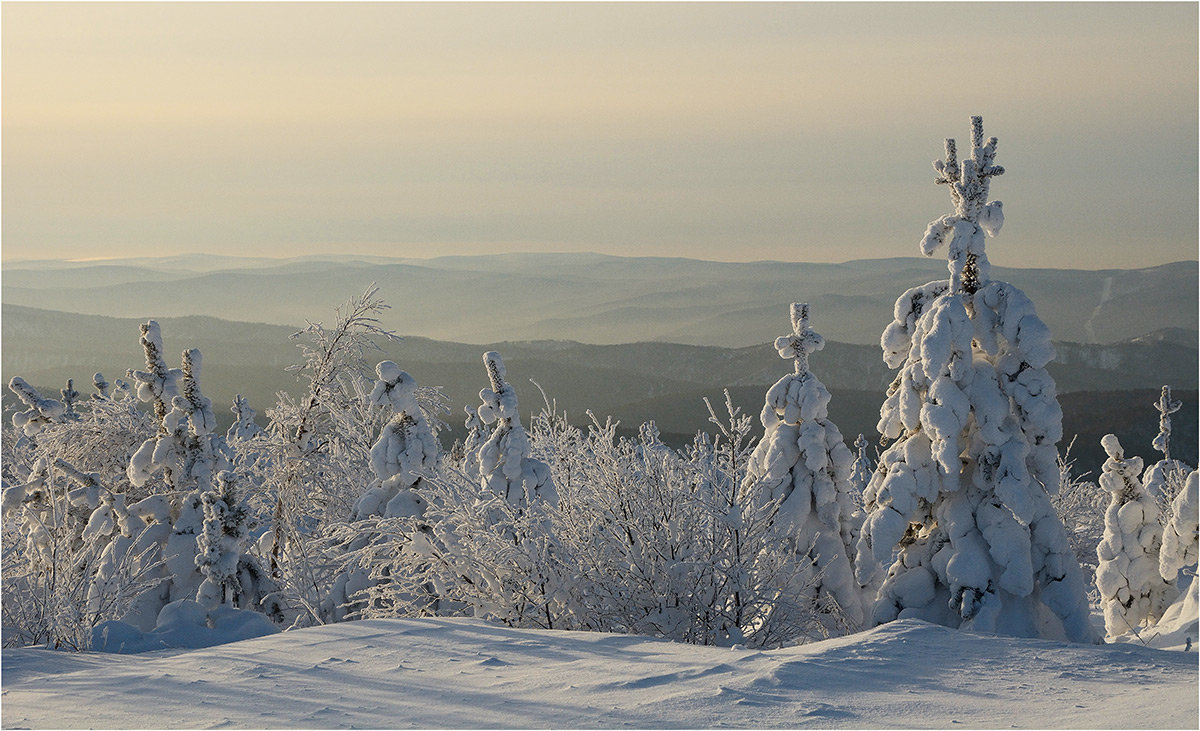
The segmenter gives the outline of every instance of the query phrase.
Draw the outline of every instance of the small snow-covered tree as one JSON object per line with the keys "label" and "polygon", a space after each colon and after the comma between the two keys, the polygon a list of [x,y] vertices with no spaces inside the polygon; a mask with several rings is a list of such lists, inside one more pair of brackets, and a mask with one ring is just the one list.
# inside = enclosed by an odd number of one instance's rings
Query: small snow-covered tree
{"label": "small snow-covered tree", "polygon": [[78,391],[73,388],[73,379],[68,379],[65,388],[61,389],[60,393],[64,407],[63,419],[68,420],[76,420],[80,418],[79,414],[75,409],[75,404],[78,400],[80,395]]}
{"label": "small snow-covered tree", "polygon": [[1163,385],[1159,400],[1154,404],[1160,415],[1159,422],[1159,431],[1152,444],[1155,449],[1163,454],[1164,460],[1170,461],[1171,414],[1176,413],[1182,407],[1182,401],[1172,400],[1170,385]]}
{"label": "small snow-covered tree", "polygon": [[984,237],[997,235],[1003,221],[1002,204],[987,200],[990,180],[1004,171],[995,164],[996,138],[984,140],[981,117],[973,117],[971,155],[960,163],[954,141],[946,140],[946,158],[934,163],[939,183],[948,185],[955,211],[930,223],[920,247],[927,256],[946,244],[951,278],[909,289],[895,302],[894,319],[880,338],[886,364],[900,371],[888,390],[878,429],[892,444],[884,453],[864,496],[868,513],[859,542],[856,568],[861,585],[872,586],[886,570],[872,614],[877,623],[908,617],[984,632],[1093,641],[1085,592],[1069,542],[1047,495],[1058,483],[1056,442],[1061,438],[1061,412],[1046,364],[1055,356],[1048,329],[1037,316],[1029,299],[1013,285],[990,280]]}
{"label": "small snow-covered tree", "polygon": [[1171,516],[1164,529],[1159,558],[1159,568],[1161,577],[1168,581],[1176,581],[1180,570],[1197,564],[1200,551],[1200,487],[1200,471],[1192,471],[1186,479],[1185,486],[1176,497],[1172,505]]}
{"label": "small snow-covered tree", "polygon": [[242,394],[235,394],[231,410],[234,415],[234,421],[227,431],[225,440],[230,443],[237,441],[245,442],[262,436],[263,431],[254,420],[256,412],[249,404]]}
{"label": "small snow-covered tree", "polygon": [[1121,444],[1115,435],[1109,434],[1100,441],[1108,455],[1099,484],[1112,495],[1105,517],[1105,533],[1097,548],[1099,562],[1096,572],[1096,582],[1100,595],[1107,634],[1111,637],[1119,636],[1157,622],[1172,597],[1171,587],[1159,574],[1159,556],[1161,541],[1161,527],[1157,519],[1158,508],[1152,496],[1148,494],[1138,477],[1142,470],[1141,457],[1125,458]]}
{"label": "small snow-covered tree", "polygon": [[464,423],[467,431],[461,446],[462,454],[462,471],[473,478],[478,479],[479,475],[479,450],[484,440],[484,425],[478,414],[478,408],[466,404],[464,411],[467,416]]}
{"label": "small snow-covered tree", "polygon": [[874,471],[874,462],[866,452],[869,444],[863,435],[859,434],[854,442],[855,454],[855,460],[852,466],[849,480],[851,496],[857,508],[861,508],[863,504],[863,495]]}
{"label": "small snow-covered tree", "polygon": [[861,625],[865,617],[850,558],[858,526],[853,523],[854,506],[849,481],[853,458],[835,424],[827,418],[830,393],[809,368],[809,355],[823,348],[825,340],[808,325],[809,305],[793,303],[791,307],[792,334],[778,338],[774,344],[782,358],[794,360],[794,373],[784,376],[768,390],[760,419],[766,431],[750,459],[744,483],[759,504],[775,505],[774,527],[795,552],[805,556],[819,578],[809,586],[811,603],[819,608],[835,604],[854,627]]}
{"label": "small snow-covered tree", "polygon": [[427,502],[419,493],[422,476],[436,467],[440,448],[416,399],[417,384],[413,378],[388,359],[376,365],[378,378],[369,399],[373,405],[391,407],[392,419],[384,426],[370,452],[370,467],[377,480],[356,502],[352,511],[352,520],[376,516],[385,517],[420,516]]}
{"label": "small snow-covered tree", "polygon": [[1171,516],[1172,505],[1175,497],[1183,488],[1188,475],[1193,469],[1181,461],[1171,458],[1170,451],[1171,423],[1170,415],[1178,411],[1182,407],[1182,402],[1172,399],[1170,385],[1164,385],[1159,399],[1154,404],[1159,414],[1159,431],[1153,442],[1153,447],[1163,455],[1162,459],[1148,466],[1142,477],[1142,481],[1147,491],[1155,500],[1159,509],[1159,522],[1164,526]]}
{"label": "small snow-covered tree", "polygon": [[222,604],[263,612],[277,621],[282,618],[275,593],[276,587],[257,557],[248,551],[253,518],[249,513],[242,495],[238,474],[223,470],[216,474],[216,488],[202,494],[203,526],[196,538],[197,548],[195,563],[204,579],[198,588],[195,601],[208,609]]}
{"label": "small snow-covered tree", "polygon": [[491,435],[480,446],[477,454],[482,487],[504,497],[511,504],[518,507],[541,501],[551,505],[557,505],[558,497],[547,464],[529,457],[530,447],[527,434],[521,423],[516,392],[506,380],[506,370],[500,355],[492,350],[483,355],[491,387],[480,391],[482,403],[476,411],[483,425],[494,425]]}
{"label": "small snow-covered tree", "polygon": [[94,400],[105,400],[110,398],[109,389],[110,385],[105,379],[102,373],[98,372],[93,375],[93,386],[97,392],[90,397]]}

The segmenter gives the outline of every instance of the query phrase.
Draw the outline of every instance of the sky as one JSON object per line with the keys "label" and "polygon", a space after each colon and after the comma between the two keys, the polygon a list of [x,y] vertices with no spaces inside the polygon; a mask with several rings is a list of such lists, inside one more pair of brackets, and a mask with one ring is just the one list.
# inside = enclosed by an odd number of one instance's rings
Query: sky
{"label": "sky", "polygon": [[1197,3],[766,3],[560,4],[456,3],[5,3],[1,7],[2,259],[154,256],[194,252],[234,255],[368,254],[412,257],[520,251],[576,251],[726,260],[832,261],[917,255],[927,222],[953,210],[945,187],[934,185],[930,162],[942,155],[945,136],[967,147],[970,114],[981,114],[1007,173],[992,183],[992,197],[1005,202],[1006,226],[987,247],[993,264],[1025,267],[1129,268],[1197,258]]}

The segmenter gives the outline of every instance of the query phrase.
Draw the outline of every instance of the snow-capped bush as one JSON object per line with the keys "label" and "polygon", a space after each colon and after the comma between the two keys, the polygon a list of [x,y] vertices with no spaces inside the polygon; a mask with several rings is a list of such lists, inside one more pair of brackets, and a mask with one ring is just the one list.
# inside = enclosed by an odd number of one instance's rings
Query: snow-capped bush
{"label": "snow-capped bush", "polygon": [[893,321],[880,338],[886,364],[901,370],[889,388],[878,429],[892,444],[884,453],[864,496],[868,513],[859,542],[856,568],[861,585],[872,588],[884,576],[872,614],[875,622],[910,617],[977,631],[1093,641],[1085,592],[1065,531],[1047,497],[1058,483],[1056,442],[1061,438],[1061,412],[1046,364],[1055,356],[1049,333],[1026,296],[1012,285],[990,280],[984,236],[997,234],[1003,216],[1000,203],[986,201],[991,178],[1004,172],[994,164],[996,138],[984,140],[981,118],[973,117],[971,157],[959,163],[953,139],[946,142],[946,159],[935,163],[939,183],[949,187],[955,212],[931,222],[920,248],[927,256],[946,244],[951,278],[909,289],[896,302]]}
{"label": "snow-capped bush", "polygon": [[125,617],[138,599],[159,584],[159,562],[146,550],[130,550],[142,537],[125,514],[123,496],[109,491],[96,473],[85,473],[61,459],[38,462],[27,483],[6,488],[3,495],[3,598],[2,605],[5,646],[40,644],[59,649],[89,650],[92,630],[97,624]]}
{"label": "snow-capped bush", "polygon": [[1156,622],[1174,595],[1169,584],[1159,575],[1159,555],[1161,543],[1161,527],[1158,521],[1158,508],[1152,496],[1148,494],[1138,477],[1142,470],[1141,457],[1125,458],[1117,436],[1110,434],[1102,438],[1102,445],[1108,455],[1099,484],[1112,496],[1105,514],[1105,533],[1097,548],[1099,562],[1096,572],[1096,583],[1104,613],[1107,634],[1111,637],[1119,636]]}
{"label": "snow-capped bush", "polygon": [[809,305],[795,303],[791,305],[792,334],[778,338],[774,344],[782,358],[794,360],[794,373],[784,376],[768,390],[760,418],[766,433],[750,458],[744,488],[756,503],[771,506],[773,526],[783,540],[817,573],[809,584],[814,608],[836,605],[844,618],[857,628],[865,620],[859,590],[854,578],[851,557],[862,515],[856,514],[849,480],[853,458],[835,424],[828,419],[827,408],[831,395],[809,368],[809,356],[824,346],[823,338],[808,326]]}
{"label": "snow-capped bush", "polygon": [[12,417],[12,425],[29,437],[33,437],[40,433],[44,428],[61,420],[65,412],[65,408],[62,402],[44,397],[34,388],[19,377],[13,377],[9,383],[9,389],[29,408],[24,411],[14,413]]}
{"label": "snow-capped bush", "polygon": [[1074,437],[1058,458],[1059,477],[1057,490],[1050,494],[1051,503],[1063,524],[1074,555],[1080,566],[1085,587],[1090,587],[1089,593],[1094,590],[1097,561],[1097,547],[1104,533],[1104,512],[1109,498],[1107,492],[1094,482],[1084,479],[1086,475],[1075,475],[1075,461],[1069,454],[1075,443]]}

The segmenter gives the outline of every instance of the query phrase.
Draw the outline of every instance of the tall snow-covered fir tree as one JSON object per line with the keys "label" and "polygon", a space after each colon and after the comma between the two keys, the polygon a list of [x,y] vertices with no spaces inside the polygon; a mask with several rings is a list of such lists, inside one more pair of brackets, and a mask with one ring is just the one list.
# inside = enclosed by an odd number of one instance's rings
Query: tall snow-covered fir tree
{"label": "tall snow-covered fir tree", "polygon": [[805,556],[820,577],[807,587],[814,607],[822,608],[834,601],[851,627],[860,627],[865,617],[850,558],[856,528],[852,519],[854,508],[849,481],[853,459],[837,426],[828,417],[829,391],[809,368],[809,356],[824,347],[824,339],[809,326],[809,305],[794,303],[790,306],[793,332],[776,340],[775,345],[781,357],[794,360],[794,372],[781,378],[767,392],[760,418],[766,432],[751,456],[743,483],[756,504],[778,504],[773,525],[796,552]]}
{"label": "tall snow-covered fir tree", "polygon": [[987,200],[991,179],[1005,171],[994,163],[997,138],[984,140],[981,117],[972,117],[971,157],[959,162],[954,139],[946,140],[946,159],[934,162],[938,183],[948,185],[955,211],[930,223],[920,247],[926,256],[947,245],[950,277],[910,289],[895,302],[894,319],[880,338],[886,364],[900,370],[887,392],[878,429],[892,443],[882,456],[864,497],[868,513],[859,542],[856,568],[861,585],[873,586],[886,571],[872,612],[875,623],[910,617],[981,632],[1094,641],[1080,569],[1048,495],[1058,484],[1056,443],[1061,437],[1061,409],[1046,364],[1055,356],[1049,333],[1024,293],[1007,283],[990,280],[984,237],[997,235],[1003,221],[1002,203]]}
{"label": "tall snow-covered fir tree", "polygon": [[1158,518],[1159,508],[1138,477],[1142,470],[1142,459],[1138,457],[1125,458],[1122,446],[1115,435],[1109,434],[1100,441],[1108,456],[1099,479],[1100,486],[1112,495],[1105,513],[1105,532],[1097,548],[1096,585],[1100,595],[1107,635],[1116,637],[1157,622],[1173,596],[1172,587],[1158,574],[1162,529]]}

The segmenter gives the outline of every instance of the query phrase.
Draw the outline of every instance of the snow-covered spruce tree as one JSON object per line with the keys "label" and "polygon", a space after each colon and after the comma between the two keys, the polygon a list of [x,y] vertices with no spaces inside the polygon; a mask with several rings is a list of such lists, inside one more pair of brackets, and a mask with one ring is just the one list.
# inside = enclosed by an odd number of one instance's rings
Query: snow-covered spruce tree
{"label": "snow-covered spruce tree", "polygon": [[824,339],[809,326],[809,305],[793,303],[791,309],[792,334],[778,338],[774,344],[782,358],[794,360],[794,372],[783,377],[768,390],[760,418],[766,432],[749,460],[744,488],[751,492],[756,503],[777,505],[773,526],[793,551],[805,556],[819,577],[816,582],[808,582],[809,600],[815,608],[840,608],[840,615],[857,628],[864,620],[863,607],[850,558],[857,527],[853,522],[854,507],[849,481],[853,458],[835,424],[828,419],[829,392],[809,368],[809,356],[824,347]]}
{"label": "snow-covered spruce tree", "polygon": [[550,505],[557,505],[558,497],[547,464],[529,457],[530,447],[527,434],[521,423],[515,390],[506,380],[506,370],[500,355],[492,350],[483,355],[491,387],[481,390],[480,397],[483,403],[477,409],[478,416],[484,425],[494,425],[492,433],[478,450],[478,462],[482,487],[504,497],[509,503],[518,508],[539,501],[544,501]]}
{"label": "snow-covered spruce tree", "polygon": [[[353,506],[351,520],[356,524],[350,531],[342,531],[344,548],[349,555],[347,569],[334,582],[331,594],[331,617],[341,619],[352,614],[370,615],[376,610],[369,605],[387,595],[387,605],[416,603],[416,597],[393,597],[385,589],[371,592],[374,582],[370,574],[386,575],[371,545],[384,540],[376,519],[421,519],[428,505],[427,497],[422,494],[427,478],[438,467],[439,445],[417,400],[417,385],[414,379],[390,360],[379,362],[376,369],[378,378],[369,397],[371,405],[387,408],[391,418],[379,431],[379,435],[370,452],[370,469],[376,478]],[[411,523],[412,534],[409,539],[419,539],[416,533],[428,527],[420,523]],[[402,521],[387,527],[396,534]],[[421,600],[430,601],[430,593],[423,590]],[[410,544],[396,550],[412,550]]]}
{"label": "snow-covered spruce tree", "polygon": [[97,392],[90,397],[94,400],[105,400],[110,398],[109,389],[110,385],[105,379],[102,373],[98,372],[93,375],[93,386]]}
{"label": "snow-covered spruce tree", "polygon": [[[138,382],[138,397],[144,401],[153,401],[156,416],[161,414],[158,435],[145,441],[130,459],[127,475],[134,487],[142,487],[160,470],[168,492],[172,528],[162,546],[166,577],[170,579],[165,601],[193,600],[204,578],[196,566],[197,537],[203,530],[204,513],[202,495],[213,487],[213,474],[224,466],[223,457],[214,445],[216,421],[209,400],[200,392],[201,353],[195,349],[184,351],[181,369],[167,369],[162,354],[161,332],[155,320],[141,325],[141,339],[147,362],[146,371],[130,371],[130,376]],[[147,524],[162,524],[161,511],[156,509]]]}
{"label": "snow-covered spruce tree", "polygon": [[60,393],[64,407],[64,412],[63,416],[64,420],[78,420],[81,416],[75,409],[74,405],[78,401],[80,394],[73,386],[73,379],[68,379],[65,388],[61,389]]}
{"label": "snow-covered spruce tree", "polygon": [[237,441],[246,442],[262,435],[263,431],[254,420],[256,412],[249,404],[242,394],[235,394],[231,411],[234,415],[234,422],[226,432],[226,441],[230,443]]}
{"label": "snow-covered spruce tree", "polygon": [[1172,459],[1170,453],[1171,423],[1170,415],[1178,411],[1182,407],[1182,402],[1172,399],[1170,385],[1164,385],[1159,399],[1154,404],[1159,414],[1159,431],[1152,443],[1153,448],[1163,454],[1162,459],[1148,466],[1142,477],[1142,481],[1147,491],[1157,502],[1159,509],[1159,521],[1163,526],[1170,519],[1173,501],[1176,496],[1183,488],[1186,478],[1193,468],[1178,460]]}
{"label": "snow-covered spruce tree", "polygon": [[217,487],[201,495],[203,510],[202,530],[197,537],[196,565],[204,579],[197,591],[195,601],[209,609],[221,604],[259,611],[278,617],[278,608],[269,602],[269,606],[263,606],[265,600],[275,590],[275,586],[256,557],[247,553],[252,520],[241,494],[238,475],[230,471],[222,470],[216,474]]}
{"label": "snow-covered spruce tree", "polygon": [[994,163],[996,139],[984,140],[981,117],[972,117],[972,156],[959,163],[953,139],[946,141],[946,160],[934,162],[939,184],[948,185],[956,212],[931,222],[920,248],[927,255],[947,244],[950,278],[910,289],[897,300],[893,320],[880,338],[886,364],[901,370],[888,390],[878,429],[892,444],[885,452],[864,496],[868,514],[859,543],[856,567],[861,585],[872,586],[884,566],[887,570],[872,612],[875,623],[910,617],[981,632],[1094,641],[1080,570],[1048,495],[1058,481],[1056,443],[1061,437],[1061,412],[1047,364],[1055,355],[1049,333],[1028,298],[1014,286],[990,280],[984,240],[997,234],[1003,220],[1001,203],[987,201],[990,179],[1004,171]]}
{"label": "snow-covered spruce tree", "polygon": [[1164,528],[1159,558],[1160,575],[1167,581],[1175,581],[1181,570],[1190,566],[1194,581],[1195,569],[1200,553],[1200,497],[1200,472],[1192,471],[1186,478],[1185,485],[1173,501],[1170,518]]}
{"label": "snow-covered spruce tree", "polygon": [[358,520],[369,517],[420,517],[427,502],[420,494],[422,475],[436,468],[440,447],[416,399],[417,384],[413,378],[389,359],[377,364],[378,379],[369,398],[373,405],[391,407],[392,419],[384,426],[370,452],[370,467],[376,478],[375,482],[356,502],[352,510],[352,520]]}
{"label": "snow-covered spruce tree", "polygon": [[1105,514],[1105,533],[1097,548],[1099,562],[1096,572],[1096,584],[1099,591],[1108,636],[1116,637],[1155,623],[1173,597],[1172,587],[1159,576],[1159,554],[1161,542],[1161,527],[1157,518],[1158,506],[1139,480],[1143,465],[1140,457],[1125,458],[1122,447],[1115,435],[1109,434],[1100,441],[1108,455],[1099,483],[1112,496]]}
{"label": "snow-covered spruce tree", "polygon": [[857,507],[862,507],[862,496],[874,471],[874,464],[867,452],[869,444],[863,435],[859,434],[854,442],[855,460],[852,466],[849,480],[852,497]]}

